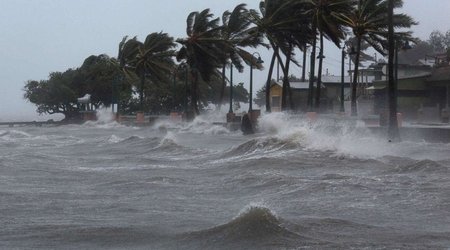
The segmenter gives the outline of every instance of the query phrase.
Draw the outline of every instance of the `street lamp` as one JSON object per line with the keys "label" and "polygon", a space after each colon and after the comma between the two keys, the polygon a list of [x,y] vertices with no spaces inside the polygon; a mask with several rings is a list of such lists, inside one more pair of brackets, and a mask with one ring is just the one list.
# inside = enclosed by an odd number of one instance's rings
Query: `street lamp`
{"label": "street lamp", "polygon": [[[252,112],[252,103],[253,85],[253,65],[261,64],[265,62],[261,59],[261,58],[260,54],[258,52],[254,52],[252,55],[252,61],[250,65],[250,85],[249,102],[249,113]],[[255,55],[259,56],[258,57],[256,61],[255,63],[253,59]]]}

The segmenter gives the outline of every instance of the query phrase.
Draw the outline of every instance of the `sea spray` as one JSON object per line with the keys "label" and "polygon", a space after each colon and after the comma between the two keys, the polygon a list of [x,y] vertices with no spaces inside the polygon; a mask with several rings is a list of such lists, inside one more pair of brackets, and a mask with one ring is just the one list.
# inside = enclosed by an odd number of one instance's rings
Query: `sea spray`
{"label": "sea spray", "polygon": [[[449,159],[448,153],[436,144],[427,143],[425,142],[419,143],[406,141],[398,143],[390,143],[384,138],[374,134],[357,120],[345,117],[326,115],[313,122],[308,120],[306,116],[302,115],[283,113],[279,113],[264,114],[259,120],[259,126],[262,136],[275,137],[281,140],[294,142],[308,150],[315,151],[327,151],[332,156],[343,156],[367,159],[378,159],[385,156],[394,155],[416,159],[423,159],[442,160]],[[423,150],[430,146],[430,150]]]}
{"label": "sea spray", "polygon": [[116,121],[113,113],[111,109],[107,107],[103,107],[101,108],[96,110],[96,114],[97,120],[93,121],[87,121],[81,126],[88,127],[93,127],[102,129],[106,129],[117,128],[125,127],[127,126],[121,124]]}
{"label": "sea spray", "polygon": [[225,127],[222,125],[224,124],[222,120],[225,116],[222,117],[220,113],[209,113],[203,115],[197,116],[192,122],[188,123],[181,129],[183,132],[187,132],[199,134],[214,135],[227,134],[231,132]]}

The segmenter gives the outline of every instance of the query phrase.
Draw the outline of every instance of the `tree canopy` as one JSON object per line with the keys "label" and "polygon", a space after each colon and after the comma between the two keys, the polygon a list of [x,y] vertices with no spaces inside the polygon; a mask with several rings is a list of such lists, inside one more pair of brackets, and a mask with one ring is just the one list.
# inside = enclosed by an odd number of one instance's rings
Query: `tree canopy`
{"label": "tree canopy", "polygon": [[81,97],[87,94],[91,94],[91,101],[94,106],[98,107],[102,105],[107,106],[114,102],[113,92],[113,88],[120,86],[117,90],[121,97],[120,99],[125,100],[131,98],[131,87],[121,77],[121,72],[118,66],[118,61],[103,54],[98,56],[89,56],[78,69],[69,69],[64,72],[51,72],[47,80],[30,80],[25,84],[24,91],[25,91],[24,98],[37,106],[37,112],[40,114],[53,114],[60,113],[64,115],[66,119],[78,118],[80,108],[77,103],[77,98]]}

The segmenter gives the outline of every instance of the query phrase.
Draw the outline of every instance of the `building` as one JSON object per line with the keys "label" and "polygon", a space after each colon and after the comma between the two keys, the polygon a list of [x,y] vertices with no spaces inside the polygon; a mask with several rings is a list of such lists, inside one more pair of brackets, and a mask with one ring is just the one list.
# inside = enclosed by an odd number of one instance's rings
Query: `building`
{"label": "building", "polygon": [[[309,81],[302,81],[294,80],[290,82],[292,94],[292,98],[294,101],[294,106],[297,111],[301,111],[305,112],[307,109],[307,102],[309,86]],[[282,94],[283,91],[282,86],[283,85],[282,81],[273,81],[270,88],[270,100],[271,108],[272,112],[281,112]],[[322,85],[322,90],[323,95],[326,95],[326,90],[324,85]]]}
{"label": "building", "polygon": [[[449,104],[450,88],[450,65],[431,68],[429,65],[398,65],[398,81],[397,85],[398,105],[398,112],[402,113],[405,120],[428,122],[440,122],[446,119]],[[374,114],[383,114],[387,112],[387,81],[385,76],[382,80],[374,81],[373,85],[374,95]]]}
{"label": "building", "polygon": [[[321,94],[321,112],[339,112],[340,107],[341,91],[342,84],[340,76],[322,75]],[[307,101],[309,89],[309,81],[301,81],[294,79],[290,83],[292,93],[295,107],[297,111],[306,112],[307,110]],[[275,82],[275,81],[271,83],[270,95],[271,107],[273,112],[281,111],[282,83],[281,81]],[[344,79],[344,97],[346,101],[349,101],[351,92],[350,77],[346,76]],[[315,86],[317,86],[317,82],[313,82]],[[315,87],[313,91],[317,88]]]}

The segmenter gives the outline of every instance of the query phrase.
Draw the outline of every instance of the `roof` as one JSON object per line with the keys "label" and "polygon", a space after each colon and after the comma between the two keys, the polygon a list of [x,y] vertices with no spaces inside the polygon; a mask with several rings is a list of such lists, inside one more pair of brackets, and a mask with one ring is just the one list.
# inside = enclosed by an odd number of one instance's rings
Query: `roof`
{"label": "roof", "polygon": [[[322,83],[336,83],[341,84],[342,81],[341,76],[328,75],[324,75],[323,77],[322,75]],[[375,80],[375,76],[367,76],[363,75],[364,81],[362,82],[369,82],[369,83]],[[348,76],[344,76],[344,83],[351,83],[353,77]],[[361,76],[362,75],[358,76],[361,77]],[[358,82],[360,82],[359,80]]]}
{"label": "roof", "polygon": [[[398,80],[403,80],[419,78],[424,78],[432,75],[430,74],[432,73],[423,72],[410,76],[404,76],[398,77]],[[388,79],[384,79],[382,80],[376,80],[372,82],[375,84],[384,84],[388,82]]]}
{"label": "roof", "polygon": [[[309,89],[309,81],[304,81],[306,82],[300,81],[290,81],[290,85],[291,89]],[[274,84],[281,86],[283,85],[283,83],[279,81],[275,83]],[[325,87],[322,83],[321,86],[322,88],[326,88]]]}

